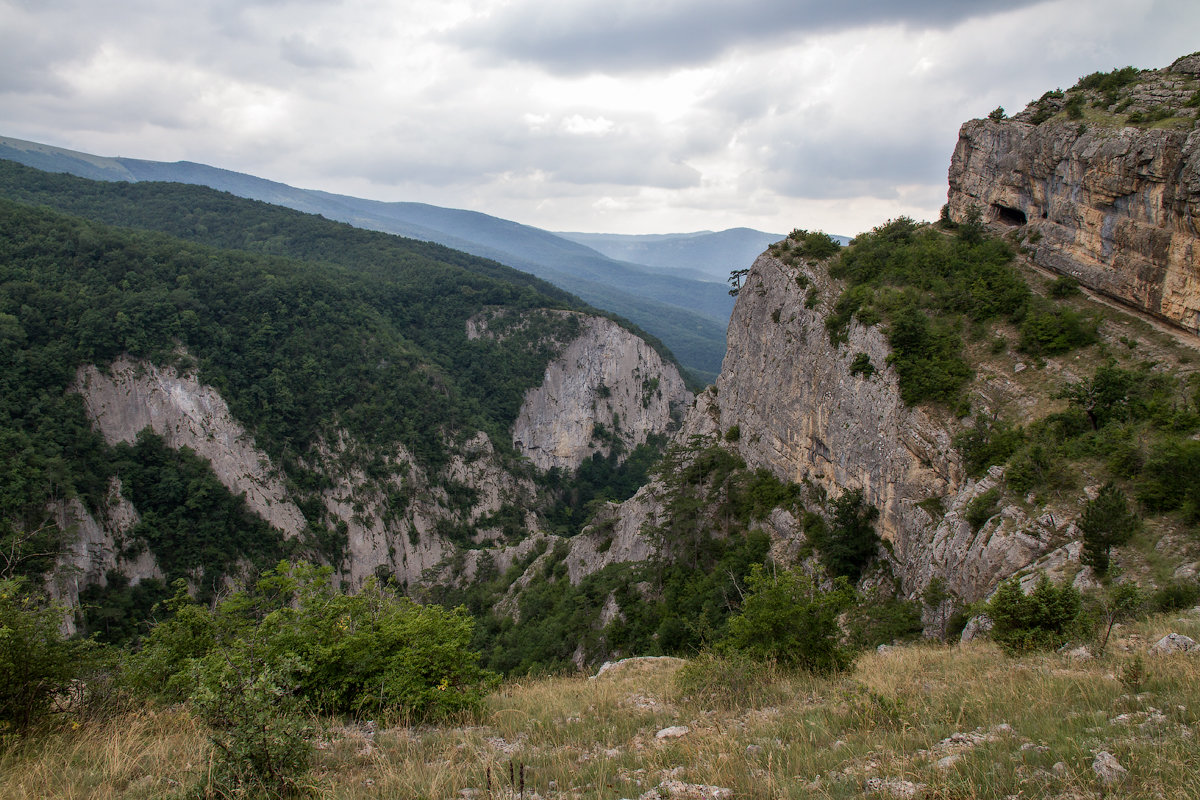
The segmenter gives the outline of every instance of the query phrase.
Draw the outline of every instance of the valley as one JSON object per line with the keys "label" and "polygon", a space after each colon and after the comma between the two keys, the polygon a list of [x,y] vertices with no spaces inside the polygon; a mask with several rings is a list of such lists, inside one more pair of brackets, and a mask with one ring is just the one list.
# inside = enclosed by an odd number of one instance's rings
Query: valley
{"label": "valley", "polygon": [[[446,208],[371,205],[225,175],[237,193],[178,181],[180,166],[85,156],[4,139],[36,166],[0,160],[0,551],[0,620],[12,643],[9,676],[39,658],[46,680],[12,679],[0,697],[0,744],[24,795],[71,794],[89,779],[123,787],[106,796],[261,795],[671,798],[917,796],[1191,796],[1200,572],[1200,344],[1191,315],[1200,302],[1195,234],[1200,68],[1194,54],[1163,70],[1099,72],[1016,113],[965,122],[950,165],[948,202],[936,223],[896,217],[850,240],[798,227],[788,235],[560,236]],[[644,319],[719,322],[728,313],[718,371]],[[733,265],[730,285],[689,264],[698,245],[730,260],[730,239],[750,240],[758,254]],[[41,761],[23,737],[59,712],[82,736],[51,726]],[[173,770],[154,743],[208,753]],[[96,768],[96,742],[108,736],[127,750]],[[567,254],[577,268],[567,280],[545,266]],[[412,226],[403,237],[371,228],[385,218]],[[643,305],[613,305],[613,284]],[[271,190],[272,203],[234,195]]]}

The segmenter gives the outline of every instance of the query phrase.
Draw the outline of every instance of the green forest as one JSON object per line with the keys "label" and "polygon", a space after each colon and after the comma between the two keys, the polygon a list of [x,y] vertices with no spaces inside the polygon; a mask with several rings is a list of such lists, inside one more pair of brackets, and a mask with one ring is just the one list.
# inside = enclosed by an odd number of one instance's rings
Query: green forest
{"label": "green forest", "polygon": [[[446,462],[448,444],[483,430],[514,472],[531,474],[512,451],[509,430],[526,390],[539,383],[547,364],[578,329],[577,317],[542,311],[590,308],[535,277],[443,247],[367,231],[191,185],[98,183],[0,162],[0,499],[0,535],[6,543],[36,532],[50,543],[54,526],[46,511],[52,502],[78,497],[93,513],[102,508],[114,475],[142,516],[128,536],[127,557],[148,546],[170,580],[187,575],[207,594],[242,558],[259,570],[285,554],[339,564],[345,536],[323,516],[318,494],[330,486],[332,469],[356,469],[382,481],[398,468],[386,455],[402,445],[433,476]],[[79,366],[108,364],[121,354],[197,372],[199,381],[217,388],[237,419],[280,468],[310,527],[304,538],[285,543],[220,484],[204,462],[188,452],[170,452],[156,436],[143,435],[136,444],[110,447],[92,430],[72,385]],[[542,476],[542,511],[571,533],[585,521],[578,511],[597,497],[619,499],[632,493],[653,457],[653,447],[624,465],[602,458],[562,489],[554,476]],[[121,586],[119,579],[96,597],[95,628],[116,639],[130,634],[129,620],[167,590]],[[496,307],[520,313],[521,322],[497,337],[467,340],[466,320]],[[318,443],[344,430],[358,444],[335,465],[322,464]],[[22,559],[12,574],[40,575],[53,560],[45,554]]]}

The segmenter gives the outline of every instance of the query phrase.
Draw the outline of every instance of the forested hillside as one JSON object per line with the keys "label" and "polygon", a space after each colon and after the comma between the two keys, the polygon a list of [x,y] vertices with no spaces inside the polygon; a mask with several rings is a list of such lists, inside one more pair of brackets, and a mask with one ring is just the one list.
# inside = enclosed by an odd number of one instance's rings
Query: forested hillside
{"label": "forested hillside", "polygon": [[418,202],[383,202],[298,188],[250,175],[190,162],[169,163],[126,158],[107,158],[0,136],[0,157],[42,170],[104,181],[131,182],[171,182],[201,186],[348,223],[357,227],[439,244],[539,276],[595,306],[629,319],[664,340],[698,382],[715,380],[724,352],[724,331],[732,305],[724,285],[727,269],[714,276],[667,275],[652,267],[615,258],[551,232],[474,211],[445,208]]}
{"label": "forested hillside", "polygon": [[[540,383],[547,364],[580,327],[578,316],[543,311],[586,308],[580,301],[530,275],[439,246],[368,231],[191,185],[99,183],[1,163],[0,198],[0,448],[3,454],[0,535],[8,545],[36,531],[37,546],[22,548],[33,555],[5,568],[6,574],[41,575],[65,541],[49,510],[77,496],[96,518],[103,518],[115,478],[140,517],[121,545],[127,558],[148,547],[166,580],[146,583],[137,599],[120,575],[112,575],[106,595],[89,594],[114,638],[121,638],[172,578],[187,577],[205,593],[244,560],[260,568],[287,554],[339,565],[346,554],[346,526],[329,514],[330,493],[346,473],[377,487],[396,520],[415,502],[438,502],[449,516],[439,535],[459,538],[456,520],[478,500],[478,490],[443,472],[460,443],[482,430],[510,474],[542,481],[538,495],[506,507],[503,530],[519,538],[531,510],[567,528],[581,524],[570,509],[600,494],[625,496],[637,486],[625,473],[647,467],[644,455],[622,468],[614,457],[590,462],[586,477],[538,477],[512,450],[511,427],[526,391]],[[216,389],[259,448],[282,471],[288,492],[308,523],[303,537],[287,538],[254,515],[214,475],[207,462],[146,432],[134,443],[111,446],[91,427],[76,385],[78,369],[90,364],[103,369],[120,357],[167,365]],[[467,319],[495,307],[515,312],[499,335],[467,339]],[[435,498],[417,497],[401,449],[433,484]]]}

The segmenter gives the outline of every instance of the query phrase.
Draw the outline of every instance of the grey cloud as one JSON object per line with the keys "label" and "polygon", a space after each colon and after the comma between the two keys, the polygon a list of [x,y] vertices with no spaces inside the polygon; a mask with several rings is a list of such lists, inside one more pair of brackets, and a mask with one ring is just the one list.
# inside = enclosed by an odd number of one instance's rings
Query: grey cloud
{"label": "grey cloud", "polygon": [[570,113],[549,119],[539,130],[530,130],[526,124],[505,112],[488,113],[480,108],[473,126],[458,126],[454,120],[415,110],[374,139],[371,150],[330,155],[322,160],[323,171],[350,173],[380,184],[420,183],[432,186],[467,185],[508,175],[517,180],[538,178],[543,181],[580,186],[642,186],[667,189],[682,189],[700,185],[700,172],[683,162],[678,143],[663,139],[652,126],[621,125],[605,136],[573,135],[562,130],[561,119]]}
{"label": "grey cloud", "polygon": [[280,51],[284,60],[296,66],[307,69],[320,69],[331,68],[342,69],[354,66],[354,60],[348,51],[341,47],[321,45],[301,35],[290,35],[280,40]]}
{"label": "grey cloud", "polygon": [[826,33],[873,26],[898,25],[922,28],[946,28],[970,19],[1048,2],[1044,0],[917,0],[902,2],[895,0],[768,0],[666,0],[650,3],[639,0],[586,0],[551,3],[544,0],[518,0],[490,16],[467,23],[447,35],[458,44],[503,58],[534,63],[564,73],[600,71],[618,72],[701,64],[737,45],[752,42],[759,44],[788,35]]}

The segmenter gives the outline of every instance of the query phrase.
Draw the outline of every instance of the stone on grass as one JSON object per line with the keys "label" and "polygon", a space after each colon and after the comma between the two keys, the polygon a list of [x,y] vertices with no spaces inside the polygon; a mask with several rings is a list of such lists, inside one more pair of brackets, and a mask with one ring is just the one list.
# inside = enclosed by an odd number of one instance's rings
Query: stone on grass
{"label": "stone on grass", "polygon": [[656,734],[656,739],[666,739],[679,738],[687,735],[690,731],[689,726],[672,726],[659,730]]}
{"label": "stone on grass", "polygon": [[926,785],[905,780],[897,779],[869,778],[866,782],[866,789],[867,793],[885,794],[903,800],[917,797],[925,789]]}
{"label": "stone on grass", "polygon": [[1171,632],[1150,647],[1149,652],[1157,654],[1184,652],[1200,653],[1200,644],[1186,635]]}
{"label": "stone on grass", "polygon": [[1114,756],[1106,751],[1100,751],[1095,757],[1092,767],[1101,783],[1108,785],[1118,782],[1127,775],[1128,770],[1120,764]]}
{"label": "stone on grass", "polygon": [[731,800],[733,793],[732,789],[716,786],[686,783],[676,780],[669,780],[662,783],[658,788],[658,794],[674,800]]}

